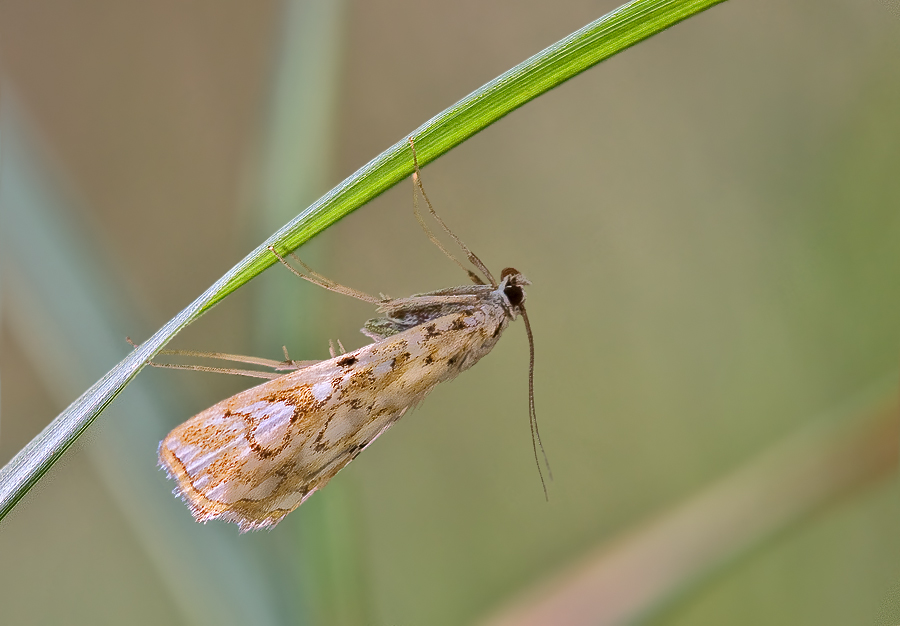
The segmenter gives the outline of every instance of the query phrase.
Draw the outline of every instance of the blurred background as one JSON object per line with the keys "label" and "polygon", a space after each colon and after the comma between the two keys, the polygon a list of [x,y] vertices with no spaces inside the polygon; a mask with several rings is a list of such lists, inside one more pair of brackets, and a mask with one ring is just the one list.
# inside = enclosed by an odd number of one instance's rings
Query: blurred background
{"label": "blurred background", "polygon": [[[422,179],[443,217],[492,269],[514,265],[532,280],[528,303],[537,348],[536,403],[543,440],[555,475],[545,503],[532,454],[527,411],[527,342],[522,324],[513,324],[490,356],[430,397],[275,530],[244,535],[225,522],[196,525],[156,463],[156,446],[170,428],[253,381],[196,372],[145,370],[0,525],[0,612],[8,624],[655,624],[895,624],[900,622],[900,503],[897,478],[900,239],[900,5],[891,0],[730,1],[701,14],[603,63],[513,113],[426,168]],[[520,61],[618,6],[617,2],[412,2],[408,0],[154,3],[93,0],[0,3],[0,462],[5,462],[130,349],[124,338],[145,339],[284,222],[420,123]],[[353,349],[368,341],[357,332],[372,307],[310,286],[275,266],[185,330],[170,347],[280,357],[283,344],[295,359],[325,358],[330,337]],[[356,289],[399,296],[464,283],[466,278],[426,240],[412,217],[412,184],[404,182],[334,226],[298,252],[322,274]]]}

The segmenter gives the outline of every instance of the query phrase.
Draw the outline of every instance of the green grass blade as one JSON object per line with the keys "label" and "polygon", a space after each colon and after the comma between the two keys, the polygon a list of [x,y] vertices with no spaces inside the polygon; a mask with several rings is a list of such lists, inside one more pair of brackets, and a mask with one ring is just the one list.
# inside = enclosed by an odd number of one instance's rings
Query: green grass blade
{"label": "green grass blade", "polygon": [[[152,357],[177,333],[222,299],[275,262],[267,247],[272,245],[282,252],[293,250],[341,218],[380,194],[412,172],[412,159],[404,137],[352,175],[271,236],[85,392],[12,459],[0,472],[0,520],[4,517]],[[485,85],[410,133],[415,138],[421,164],[426,164],[523,104],[616,53],[722,1],[718,0],[636,0],[595,21],[542,51]]]}

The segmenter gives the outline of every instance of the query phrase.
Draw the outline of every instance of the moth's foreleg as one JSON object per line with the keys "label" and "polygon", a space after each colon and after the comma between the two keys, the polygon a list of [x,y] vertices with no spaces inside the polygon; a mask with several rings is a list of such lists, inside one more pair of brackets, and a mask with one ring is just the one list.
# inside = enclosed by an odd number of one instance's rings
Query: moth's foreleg
{"label": "moth's foreleg", "polygon": [[342,343],[338,338],[337,343],[337,348],[335,347],[335,343],[333,340],[329,340],[329,352],[332,358],[338,357],[338,354],[344,355],[347,352]]}
{"label": "moth's foreleg", "polygon": [[[151,360],[147,363],[153,367],[174,369],[200,371],[244,376],[267,379],[273,379],[282,376],[284,372],[295,371],[315,364],[321,361],[315,360],[294,361],[289,359],[286,348],[284,348],[285,360],[279,361],[257,357],[224,353],[187,350],[161,350],[157,355],[186,356],[190,357],[216,359],[261,366],[275,370],[275,372],[265,372],[253,370],[230,368],[221,368],[187,364],[159,363]],[[125,338],[131,345],[138,348],[129,338]]]}
{"label": "moth's foreleg", "polygon": [[298,277],[331,291],[345,295],[373,304],[378,304],[387,299],[383,297],[378,298],[335,282],[314,271],[296,255],[291,252],[290,256],[303,267],[306,273],[301,272],[292,266],[275,250],[274,246],[269,246],[268,249],[278,260],[283,265],[295,275]]}

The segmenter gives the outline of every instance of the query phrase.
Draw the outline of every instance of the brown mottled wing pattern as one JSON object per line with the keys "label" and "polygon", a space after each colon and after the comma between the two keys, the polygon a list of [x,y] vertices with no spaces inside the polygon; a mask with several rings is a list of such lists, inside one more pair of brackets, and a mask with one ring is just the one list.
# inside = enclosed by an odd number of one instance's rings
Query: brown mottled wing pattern
{"label": "brown mottled wing pattern", "polygon": [[160,463],[179,484],[175,491],[185,499],[198,522],[219,518],[237,523],[242,531],[273,526],[323,485],[440,382],[451,379],[475,363],[493,347],[511,317],[501,303],[488,298],[479,307],[439,317],[359,349],[288,374],[238,394],[206,410],[174,429],[159,446]]}

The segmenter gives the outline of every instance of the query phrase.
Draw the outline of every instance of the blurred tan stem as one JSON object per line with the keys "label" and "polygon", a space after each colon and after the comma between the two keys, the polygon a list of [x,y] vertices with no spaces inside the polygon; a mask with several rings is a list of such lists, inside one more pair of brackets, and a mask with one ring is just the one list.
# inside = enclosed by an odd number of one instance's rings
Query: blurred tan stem
{"label": "blurred tan stem", "polygon": [[493,626],[536,626],[548,624],[564,626],[632,624],[654,612],[699,581],[712,570],[723,565],[826,504],[896,473],[900,440],[900,418],[895,388],[888,397],[881,391],[880,403],[868,403],[868,409],[854,411],[849,419],[823,419],[780,442],[743,467],[675,507],[618,538],[595,549],[590,555],[530,589],[483,623]]}

